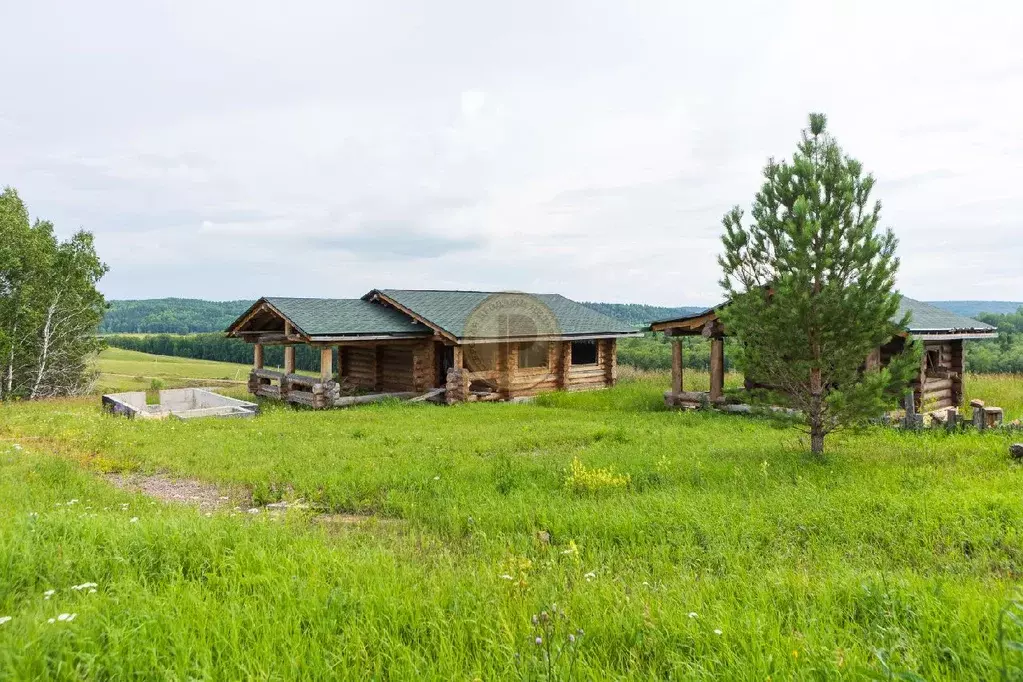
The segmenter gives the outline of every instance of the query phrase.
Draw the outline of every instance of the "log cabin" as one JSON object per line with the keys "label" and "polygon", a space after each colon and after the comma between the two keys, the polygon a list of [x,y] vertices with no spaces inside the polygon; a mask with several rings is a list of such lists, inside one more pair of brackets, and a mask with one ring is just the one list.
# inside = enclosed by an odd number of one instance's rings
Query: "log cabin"
{"label": "log cabin", "polygon": [[[991,325],[941,309],[926,303],[903,297],[895,319],[900,321],[908,311],[911,320],[904,332],[874,351],[865,361],[865,368],[884,366],[903,349],[907,336],[911,335],[922,344],[921,368],[911,386],[916,412],[927,412],[960,406],[964,395],[965,341],[997,338],[997,329]],[[723,399],[725,366],[723,341],[726,334],[717,313],[726,303],[694,315],[652,323],[649,329],[674,338],[672,346],[672,388],[664,394],[668,406],[695,406],[705,401],[718,402]],[[711,377],[710,391],[706,394],[684,391],[684,361],[680,337],[698,335],[709,338],[711,343],[710,371]]]}
{"label": "log cabin", "polygon": [[[409,399],[438,399],[442,394],[446,402],[505,400],[556,390],[578,391],[612,386],[617,378],[616,339],[643,334],[635,328],[557,294],[537,294],[465,291],[376,289],[357,299],[262,297],[226,329],[226,335],[252,343],[254,361],[249,380],[250,393],[320,408],[356,404],[386,397]],[[311,377],[295,373],[295,347],[302,344],[320,348],[320,375]],[[283,371],[273,371],[263,367],[263,348],[268,345],[285,346]]]}

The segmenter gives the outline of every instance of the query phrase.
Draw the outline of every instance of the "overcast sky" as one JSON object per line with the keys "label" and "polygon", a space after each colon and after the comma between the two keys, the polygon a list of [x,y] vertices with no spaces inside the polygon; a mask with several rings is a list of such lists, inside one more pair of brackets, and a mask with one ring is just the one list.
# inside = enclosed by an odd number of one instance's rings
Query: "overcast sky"
{"label": "overcast sky", "polygon": [[846,3],[542,2],[188,2],[1,2],[3,83],[0,93],[0,185],[16,186],[34,216],[53,220],[63,235],[82,227],[95,233],[100,254],[112,268],[100,287],[109,298],[165,297],[254,298],[263,295],[355,297],[374,287],[505,289],[562,293],[576,299],[684,305],[716,302],[721,214],[736,203],[748,208],[767,157],[791,155],[809,111],[824,111],[841,145],[877,176],[883,221],[901,238],[901,288],[908,296],[1023,300],[1023,7],[1019,3],[851,2]]}

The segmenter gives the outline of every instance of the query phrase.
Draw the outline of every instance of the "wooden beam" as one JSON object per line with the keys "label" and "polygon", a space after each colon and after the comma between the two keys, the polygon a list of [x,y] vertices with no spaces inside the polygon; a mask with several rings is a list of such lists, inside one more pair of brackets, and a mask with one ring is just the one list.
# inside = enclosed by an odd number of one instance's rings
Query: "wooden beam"
{"label": "wooden beam", "polygon": [[262,369],[264,365],[264,349],[262,344],[257,343],[253,346],[254,352],[254,356],[253,367],[256,369]]}
{"label": "wooden beam", "polygon": [[321,380],[324,382],[331,381],[333,374],[332,363],[333,347],[322,347],[320,355],[320,372]]}
{"label": "wooden beam", "polygon": [[[295,374],[295,359],[296,355],[295,346],[291,345],[287,345],[284,349],[284,372],[287,374]],[[290,322],[285,321],[285,337],[290,336],[292,331]]]}
{"label": "wooden beam", "polygon": [[683,392],[684,377],[682,339],[674,339],[672,342],[672,392],[678,394]]}
{"label": "wooden beam", "polygon": [[718,398],[722,397],[724,388],[724,344],[723,339],[719,337],[711,338],[710,372],[711,374],[710,397],[711,401],[717,400]]}
{"label": "wooden beam", "polygon": [[464,363],[464,356],[462,347],[457,345],[453,347],[453,363],[452,367],[457,370],[463,369]]}

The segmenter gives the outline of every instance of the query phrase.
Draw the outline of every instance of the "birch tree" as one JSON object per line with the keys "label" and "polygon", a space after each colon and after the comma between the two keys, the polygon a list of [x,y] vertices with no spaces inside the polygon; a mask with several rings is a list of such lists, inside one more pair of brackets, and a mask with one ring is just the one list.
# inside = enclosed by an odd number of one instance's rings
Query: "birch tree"
{"label": "birch tree", "polygon": [[91,359],[100,346],[95,332],[105,309],[105,301],[95,286],[108,269],[96,255],[92,235],[81,230],[62,243],[56,236],[52,224],[45,221],[29,222],[28,211],[14,190],[7,187],[0,196],[0,370],[0,399],[35,398],[77,394],[89,389],[92,376]]}

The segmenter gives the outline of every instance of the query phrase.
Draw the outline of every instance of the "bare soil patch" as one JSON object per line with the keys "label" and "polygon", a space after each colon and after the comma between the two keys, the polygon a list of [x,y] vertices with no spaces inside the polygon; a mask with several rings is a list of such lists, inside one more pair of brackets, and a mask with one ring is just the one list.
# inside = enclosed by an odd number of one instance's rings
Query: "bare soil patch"
{"label": "bare soil patch", "polygon": [[230,505],[230,496],[214,485],[191,479],[174,479],[163,475],[109,474],[105,479],[119,488],[141,492],[158,500],[196,506],[205,511],[213,511]]}

